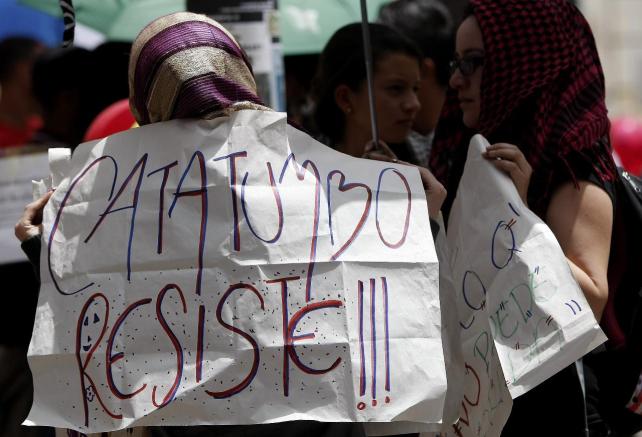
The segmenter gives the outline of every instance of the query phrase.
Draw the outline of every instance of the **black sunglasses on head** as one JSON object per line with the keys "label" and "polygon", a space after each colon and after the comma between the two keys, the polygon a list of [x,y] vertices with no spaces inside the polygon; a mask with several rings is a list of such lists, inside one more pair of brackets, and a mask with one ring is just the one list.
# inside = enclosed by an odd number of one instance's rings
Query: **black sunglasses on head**
{"label": "black sunglasses on head", "polygon": [[450,71],[451,77],[458,68],[460,72],[465,78],[471,76],[478,68],[484,64],[484,55],[480,54],[473,54],[471,55],[467,55],[460,58],[456,57],[449,63]]}

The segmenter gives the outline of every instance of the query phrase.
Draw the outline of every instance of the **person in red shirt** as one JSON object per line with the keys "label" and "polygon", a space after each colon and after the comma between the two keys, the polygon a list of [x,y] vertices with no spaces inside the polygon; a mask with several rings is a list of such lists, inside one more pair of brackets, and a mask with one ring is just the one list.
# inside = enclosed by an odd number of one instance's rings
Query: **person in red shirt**
{"label": "person in red shirt", "polygon": [[11,37],[0,41],[0,148],[22,145],[29,141],[36,130],[40,128],[42,123],[38,113],[38,106],[32,93],[31,74],[33,63],[37,55],[43,50],[44,46],[34,39],[23,37]]}

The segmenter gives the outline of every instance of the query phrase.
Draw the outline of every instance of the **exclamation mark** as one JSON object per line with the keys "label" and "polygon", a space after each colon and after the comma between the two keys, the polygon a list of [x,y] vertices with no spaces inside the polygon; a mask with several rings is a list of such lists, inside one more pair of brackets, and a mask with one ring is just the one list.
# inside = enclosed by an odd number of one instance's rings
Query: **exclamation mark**
{"label": "exclamation mark", "polygon": [[371,383],[372,391],[372,405],[374,408],[377,404],[376,395],[376,371],[377,365],[376,342],[376,318],[375,313],[376,307],[375,294],[376,290],[375,283],[375,279],[371,277],[370,281],[371,301],[371,361],[372,373],[371,377],[372,385]]}
{"label": "exclamation mark", "polygon": [[[387,281],[386,277],[381,277],[383,294],[384,308],[384,318],[385,340],[385,364],[386,370],[385,389],[389,394],[390,390],[390,372],[389,349],[389,321],[388,292]],[[386,396],[385,400],[386,404],[390,402],[390,397]]]}
{"label": "exclamation mark", "polygon": [[[358,295],[359,317],[359,332],[360,354],[360,396],[364,396],[366,391],[365,372],[365,356],[363,336],[363,297],[364,289],[362,281],[358,281]],[[365,408],[365,404],[361,401],[358,405],[358,409],[362,410]]]}
{"label": "exclamation mark", "polygon": [[[371,376],[371,403],[372,407],[376,407],[378,403],[377,396],[377,329],[376,282],[376,278],[369,279],[370,291],[370,338],[371,354],[370,358]],[[360,371],[359,392],[360,398],[366,395],[366,380],[367,376],[364,337],[364,282],[358,280],[358,291],[357,295],[358,299],[359,335],[360,357]],[[386,396],[385,401],[386,404],[390,402],[389,394],[391,389],[390,372],[389,327],[389,312],[388,289],[387,281],[386,277],[381,277],[383,309],[384,317],[383,321],[384,337],[385,383]],[[366,403],[362,401],[357,404],[358,410],[364,410],[366,407]]]}

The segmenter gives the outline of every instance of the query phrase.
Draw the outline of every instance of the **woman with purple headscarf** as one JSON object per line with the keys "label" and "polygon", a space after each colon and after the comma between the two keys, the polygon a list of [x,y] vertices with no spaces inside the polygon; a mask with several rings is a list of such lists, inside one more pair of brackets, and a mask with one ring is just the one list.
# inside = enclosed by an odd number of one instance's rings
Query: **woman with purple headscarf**
{"label": "woman with purple headscarf", "polygon": [[135,40],[131,52],[129,70],[130,104],[132,112],[140,125],[180,118],[212,119],[243,109],[268,110],[259,98],[251,66],[247,57],[232,35],[217,22],[202,15],[184,12],[168,15],[155,20],[144,29]]}
{"label": "woman with purple headscarf", "polygon": [[[138,123],[142,125],[181,118],[211,119],[229,115],[236,111],[246,109],[271,111],[259,98],[253,72],[247,56],[231,34],[217,22],[202,15],[190,13],[176,13],[159,18],[145,27],[133,43],[129,68],[130,107]],[[175,437],[217,436],[221,437],[242,436],[295,436],[360,437],[364,435],[362,426],[357,423],[326,423],[310,421],[295,421],[262,425],[162,427],[149,427],[152,436]],[[40,251],[40,231],[41,213],[50,193],[26,210],[21,220],[16,226],[16,235],[22,242],[32,261],[37,264]]]}

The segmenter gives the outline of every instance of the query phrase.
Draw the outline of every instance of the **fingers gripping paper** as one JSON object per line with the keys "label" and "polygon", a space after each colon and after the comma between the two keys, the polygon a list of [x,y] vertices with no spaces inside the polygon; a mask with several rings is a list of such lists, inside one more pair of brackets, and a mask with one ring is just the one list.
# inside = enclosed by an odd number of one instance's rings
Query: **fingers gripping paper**
{"label": "fingers gripping paper", "polygon": [[491,436],[499,435],[508,417],[513,398],[521,395],[581,357],[606,339],[571,272],[565,257],[553,233],[540,219],[523,204],[511,180],[492,166],[481,155],[489,143],[478,135],[471,140],[465,168],[449,220],[448,237],[453,282],[457,299],[465,364],[464,398],[461,404],[459,423],[453,426],[453,434],[460,436],[484,435]]}
{"label": "fingers gripping paper", "polygon": [[430,233],[426,203],[418,173],[413,168],[351,158],[329,149],[286,124],[284,114],[242,110],[229,118],[206,121],[174,121],[143,127],[80,146],[74,154],[69,171],[45,209],[41,270],[43,281],[29,356],[36,391],[29,422],[94,432],[144,425],[249,424],[301,419],[325,421],[402,421],[428,424],[441,421],[446,385],[441,336],[437,261]]}

